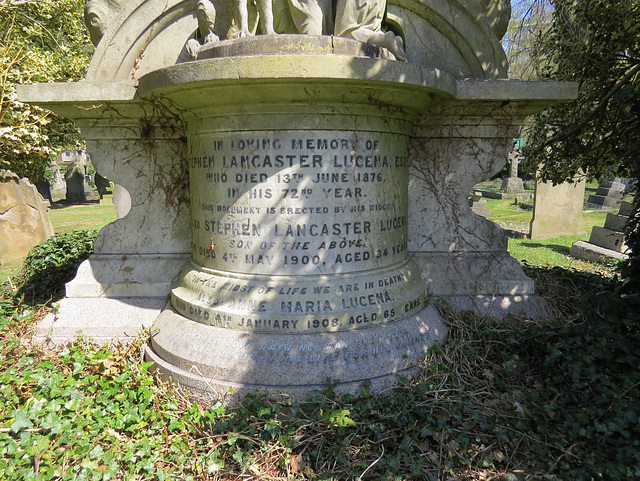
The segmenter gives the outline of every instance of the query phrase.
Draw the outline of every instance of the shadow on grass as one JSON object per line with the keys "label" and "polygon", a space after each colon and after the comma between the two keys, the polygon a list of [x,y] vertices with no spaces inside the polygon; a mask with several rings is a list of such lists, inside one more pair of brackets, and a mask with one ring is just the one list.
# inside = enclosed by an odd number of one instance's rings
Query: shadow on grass
{"label": "shadow on grass", "polygon": [[536,248],[545,248],[564,255],[570,255],[570,247],[556,244],[544,244],[533,242],[528,242],[526,241],[521,243],[521,246],[525,247]]}

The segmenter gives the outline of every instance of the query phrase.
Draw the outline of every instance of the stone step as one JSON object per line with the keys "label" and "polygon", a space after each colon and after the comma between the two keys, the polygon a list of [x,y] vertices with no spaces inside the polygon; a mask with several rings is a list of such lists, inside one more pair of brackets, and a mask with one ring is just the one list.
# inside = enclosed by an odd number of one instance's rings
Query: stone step
{"label": "stone step", "polygon": [[598,246],[585,241],[577,241],[571,246],[570,254],[572,257],[596,263],[605,264],[626,259],[627,255]]}
{"label": "stone step", "polygon": [[625,242],[625,238],[624,233],[608,229],[602,227],[594,226],[592,230],[589,242],[598,246],[624,254],[629,250]]}
{"label": "stone step", "polygon": [[608,213],[604,226],[605,229],[614,230],[612,231],[624,232],[626,224],[628,220],[627,216],[612,213]]}

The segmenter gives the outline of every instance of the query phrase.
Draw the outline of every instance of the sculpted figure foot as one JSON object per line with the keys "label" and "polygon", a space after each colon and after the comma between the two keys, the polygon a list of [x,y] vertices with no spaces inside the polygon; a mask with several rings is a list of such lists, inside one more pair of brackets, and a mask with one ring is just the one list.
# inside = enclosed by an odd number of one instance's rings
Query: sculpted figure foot
{"label": "sculpted figure foot", "polygon": [[396,57],[397,60],[402,61],[407,61],[404,45],[401,37],[395,35],[391,30],[387,32],[377,32],[369,37],[367,42],[376,46],[385,48]]}

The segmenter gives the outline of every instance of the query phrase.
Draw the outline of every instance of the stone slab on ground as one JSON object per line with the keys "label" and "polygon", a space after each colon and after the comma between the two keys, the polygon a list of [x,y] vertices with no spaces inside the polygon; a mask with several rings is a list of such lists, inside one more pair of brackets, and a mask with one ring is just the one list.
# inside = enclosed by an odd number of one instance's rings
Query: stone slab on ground
{"label": "stone slab on ground", "polygon": [[505,199],[528,198],[533,198],[533,194],[529,192],[501,192],[489,190],[481,189],[475,189],[476,191],[481,193],[483,197],[493,199]]}
{"label": "stone slab on ground", "polygon": [[548,309],[540,297],[534,294],[512,295],[511,296],[501,295],[480,295],[472,296],[464,295],[447,297],[443,297],[439,300],[446,305],[450,305],[455,312],[470,310],[477,312],[479,315],[491,317],[497,319],[503,319],[509,316],[535,320],[544,319],[552,316],[552,312]]}
{"label": "stone slab on ground", "polygon": [[577,241],[572,246],[570,252],[570,256],[590,262],[604,264],[627,259],[627,255],[595,245],[585,241]]}
{"label": "stone slab on ground", "polygon": [[61,344],[83,335],[101,343],[109,342],[114,340],[131,341],[138,337],[143,330],[149,328],[168,303],[167,298],[66,298],[60,301],[58,309],[44,318],[38,326],[33,339],[37,342],[51,342],[55,344]]}
{"label": "stone slab on ground", "polygon": [[607,197],[609,196],[595,195],[589,195],[588,199],[588,203],[591,204],[602,205],[600,206],[611,208],[616,208],[620,206],[621,200],[617,198]]}

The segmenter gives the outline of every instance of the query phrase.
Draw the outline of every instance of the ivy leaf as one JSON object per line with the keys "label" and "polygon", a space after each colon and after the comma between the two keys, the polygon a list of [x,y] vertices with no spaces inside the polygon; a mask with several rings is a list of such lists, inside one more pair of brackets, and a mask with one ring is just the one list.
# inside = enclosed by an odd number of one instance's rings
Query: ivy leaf
{"label": "ivy leaf", "polygon": [[33,423],[29,419],[25,411],[21,410],[16,410],[14,413],[14,417],[15,419],[10,428],[13,433],[17,433],[23,429],[28,429],[33,428]]}

